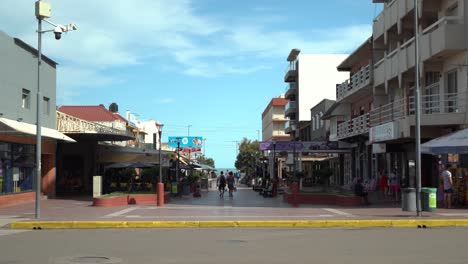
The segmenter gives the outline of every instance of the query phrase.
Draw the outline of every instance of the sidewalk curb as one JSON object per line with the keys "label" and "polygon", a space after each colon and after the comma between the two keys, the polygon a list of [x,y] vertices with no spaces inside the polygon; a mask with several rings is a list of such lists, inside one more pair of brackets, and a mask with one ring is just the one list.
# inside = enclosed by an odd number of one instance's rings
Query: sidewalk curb
{"label": "sidewalk curb", "polygon": [[408,219],[388,220],[382,219],[380,220],[310,220],[260,221],[30,221],[9,223],[10,229],[105,229],[128,228],[225,228],[229,227],[242,228],[341,228],[373,228],[377,227],[384,228],[405,228],[448,227],[468,227],[468,219],[432,219],[428,220]]}

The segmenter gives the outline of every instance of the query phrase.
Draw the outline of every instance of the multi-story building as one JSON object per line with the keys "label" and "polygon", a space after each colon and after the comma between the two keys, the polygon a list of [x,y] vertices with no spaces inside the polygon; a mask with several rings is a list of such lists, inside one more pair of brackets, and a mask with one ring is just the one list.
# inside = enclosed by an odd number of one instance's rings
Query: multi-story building
{"label": "multi-story building", "polygon": [[[37,55],[37,50],[17,38],[13,38],[0,31],[0,156],[0,206],[10,202],[20,202],[28,200],[34,200],[33,179],[36,165],[35,160],[37,112],[37,76],[38,72]],[[44,55],[40,70],[41,76],[41,94],[42,106],[40,110],[42,142],[41,158],[42,162],[42,178],[41,187],[42,193],[50,197],[55,196],[55,165],[57,140],[74,141],[56,130],[56,113],[55,109],[56,95],[56,69],[57,63]]]}
{"label": "multi-story building", "polygon": [[315,105],[323,98],[334,98],[334,91],[330,91],[327,87],[335,87],[335,84],[341,79],[345,79],[344,74],[336,71],[336,65],[347,57],[346,55],[334,54],[299,54],[300,50],[292,49],[287,59],[289,65],[285,74],[284,80],[287,84],[285,98],[289,100],[285,110],[285,115],[289,120],[285,126],[286,133],[291,134],[293,140],[309,140],[310,130],[310,108]]}
{"label": "multi-story building", "polygon": [[310,140],[313,141],[329,141],[330,120],[323,120],[322,118],[328,109],[334,105],[335,101],[327,99],[323,99],[320,103],[310,109],[311,115],[311,120],[310,129],[311,127]]}
{"label": "multi-story building", "polygon": [[285,105],[289,102],[284,98],[284,94],[276,98],[273,98],[265,109],[262,114],[262,141],[269,141],[274,139],[280,141],[289,141],[290,135],[285,133],[285,123],[288,121],[285,117]]}
{"label": "multi-story building", "polygon": [[[414,28],[414,0],[373,1],[372,2],[384,3],[384,8],[380,15],[374,20],[373,31],[374,62],[373,105],[369,114],[370,132],[370,143],[375,143],[375,150],[384,153],[376,154],[374,165],[374,174],[378,169],[395,170],[401,176],[404,184],[414,184],[414,178],[408,179],[408,160],[415,160],[415,108],[414,97],[415,75],[415,31],[419,37],[420,62],[421,120],[421,137],[423,141],[454,131],[468,124],[466,117],[467,94],[467,68],[468,4],[462,0],[442,0],[438,1],[426,0],[420,1],[420,8],[418,16],[419,28]],[[423,185],[437,185],[437,171],[433,164],[437,164],[431,155],[423,155],[422,165]]]}
{"label": "multi-story building", "polygon": [[369,38],[342,62],[337,67],[338,71],[348,72],[348,79],[336,86],[336,103],[327,112],[323,118],[330,121],[330,141],[338,141],[347,142],[351,149],[351,153],[341,154],[343,171],[342,179],[335,181],[344,184],[349,184],[354,177],[358,176],[365,179],[372,178],[371,168],[372,150],[368,143],[369,121],[369,112],[373,103],[372,38]]}

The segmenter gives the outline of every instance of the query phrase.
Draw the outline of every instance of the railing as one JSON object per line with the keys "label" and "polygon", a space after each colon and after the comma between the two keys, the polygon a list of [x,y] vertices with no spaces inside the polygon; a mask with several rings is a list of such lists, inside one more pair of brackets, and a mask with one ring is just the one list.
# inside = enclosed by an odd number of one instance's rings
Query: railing
{"label": "railing", "polygon": [[[414,96],[409,96],[384,105],[374,109],[370,113],[370,126],[375,126],[403,118],[415,114],[415,103]],[[464,102],[459,93],[446,93],[441,96],[440,94],[421,95],[421,114],[425,115],[455,113],[464,112],[464,104],[459,104]]]}
{"label": "railing", "polygon": [[284,115],[284,114],[273,114],[272,116],[272,120],[278,120],[282,121],[284,120],[285,122],[286,118]]}
{"label": "railing", "polygon": [[343,123],[338,124],[337,129],[337,139],[341,139],[366,133],[369,131],[369,113],[367,113],[347,121],[341,122]]}
{"label": "railing", "polygon": [[366,84],[370,79],[370,67],[371,66],[367,65],[360,70],[354,74],[352,75],[350,79],[337,86],[336,97],[338,101],[341,100],[353,92],[363,87],[363,84]]}
{"label": "railing", "polygon": [[60,132],[65,133],[85,133],[102,134],[119,135],[123,135],[128,136],[134,138],[134,134],[129,131],[125,130],[121,130],[106,126],[93,122],[85,120],[63,113],[59,111],[56,111],[57,128]]}
{"label": "railing", "polygon": [[446,16],[439,19],[439,20],[432,24],[428,27],[423,30],[423,35],[430,33],[434,31],[439,28],[439,26],[446,24],[458,24],[461,22],[461,18],[456,16]]}
{"label": "railing", "polygon": [[290,83],[289,83],[285,86],[285,90],[286,92],[293,89],[297,89],[297,84],[294,82]]}
{"label": "railing", "polygon": [[285,110],[292,109],[296,109],[297,107],[297,101],[290,101],[286,104],[285,109]]}
{"label": "railing", "polygon": [[292,61],[294,62],[290,62],[290,64],[286,67],[285,72],[286,73],[288,73],[290,71],[296,71],[297,69],[297,61]]}

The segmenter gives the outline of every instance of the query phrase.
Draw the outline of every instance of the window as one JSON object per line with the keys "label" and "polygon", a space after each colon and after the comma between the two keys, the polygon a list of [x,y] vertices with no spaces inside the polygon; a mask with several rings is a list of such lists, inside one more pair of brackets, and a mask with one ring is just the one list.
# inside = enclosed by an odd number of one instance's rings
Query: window
{"label": "window", "polygon": [[27,109],[31,108],[30,107],[30,91],[26,89],[23,89],[22,92],[22,108]]}
{"label": "window", "polygon": [[424,111],[425,114],[440,113],[440,94],[439,90],[440,72],[425,72],[425,86],[423,92],[422,99]]}
{"label": "window", "polygon": [[457,99],[457,94],[458,90],[457,83],[457,72],[455,69],[454,71],[448,72],[446,76],[445,98],[445,111],[448,112],[458,112]]}
{"label": "window", "polygon": [[43,114],[46,115],[50,115],[50,99],[46,97],[43,97]]}
{"label": "window", "polygon": [[312,117],[312,130],[315,131],[316,129],[315,117]]}

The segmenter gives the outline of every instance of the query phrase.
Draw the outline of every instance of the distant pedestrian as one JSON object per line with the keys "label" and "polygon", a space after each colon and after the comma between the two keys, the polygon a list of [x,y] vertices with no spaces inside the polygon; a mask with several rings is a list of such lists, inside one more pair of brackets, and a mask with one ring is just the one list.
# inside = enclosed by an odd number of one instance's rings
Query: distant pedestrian
{"label": "distant pedestrian", "polygon": [[395,202],[399,202],[400,184],[399,175],[398,177],[396,169],[393,169],[389,176],[389,183],[393,198],[394,198]]}
{"label": "distant pedestrian", "polygon": [[228,187],[229,191],[229,197],[233,197],[233,193],[235,189],[235,179],[232,172],[229,172],[229,174],[226,180],[227,182]]}
{"label": "distant pedestrian", "polygon": [[451,172],[449,171],[450,165],[451,164],[446,164],[446,168],[442,171],[441,176],[443,180],[444,196],[443,204],[444,208],[451,208],[451,199],[453,191],[453,181]]}
{"label": "distant pedestrian", "polygon": [[381,198],[385,199],[388,192],[389,183],[388,182],[388,177],[385,173],[384,170],[381,170],[380,173],[379,182],[378,187],[379,185],[379,189],[381,196]]}
{"label": "distant pedestrian", "polygon": [[219,192],[220,199],[224,197],[224,193],[226,185],[226,178],[223,171],[222,172],[221,170],[220,175],[217,179],[217,185]]}
{"label": "distant pedestrian", "polygon": [[368,193],[366,192],[361,178],[359,178],[356,183],[354,187],[354,189],[355,195],[361,197],[362,201],[362,204],[367,205],[369,205],[370,204],[368,200]]}

